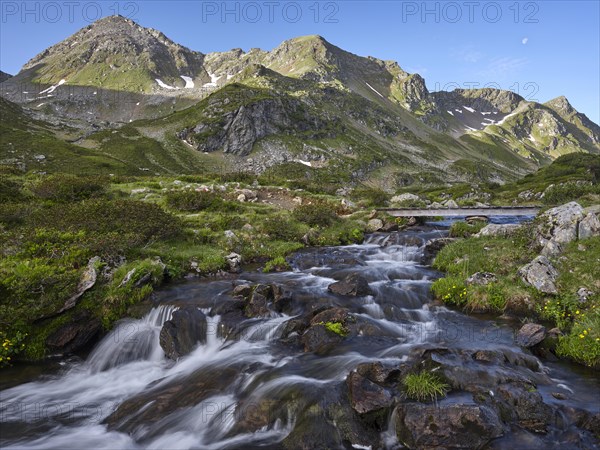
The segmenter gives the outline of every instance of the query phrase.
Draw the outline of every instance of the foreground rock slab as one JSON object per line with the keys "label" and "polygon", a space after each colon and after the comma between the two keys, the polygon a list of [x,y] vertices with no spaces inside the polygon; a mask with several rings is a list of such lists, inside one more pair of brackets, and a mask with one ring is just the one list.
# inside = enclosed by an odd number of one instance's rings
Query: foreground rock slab
{"label": "foreground rock slab", "polygon": [[458,448],[471,449],[480,448],[490,441],[503,435],[504,430],[500,420],[494,410],[486,406],[458,404],[448,405],[422,404],[411,403],[398,406],[396,428],[399,440],[404,443],[410,448]]}

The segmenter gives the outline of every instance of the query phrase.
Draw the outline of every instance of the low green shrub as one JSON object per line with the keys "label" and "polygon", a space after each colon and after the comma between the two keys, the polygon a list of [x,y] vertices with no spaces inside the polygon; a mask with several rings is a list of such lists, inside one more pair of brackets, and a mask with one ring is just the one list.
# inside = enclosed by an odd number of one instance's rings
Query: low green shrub
{"label": "low green shrub", "polygon": [[292,214],[295,219],[312,227],[326,227],[332,225],[338,218],[335,212],[335,207],[329,203],[313,201],[312,203],[300,205],[294,210]]}
{"label": "low green shrub", "polygon": [[100,197],[106,193],[106,189],[108,185],[108,179],[103,177],[83,177],[67,174],[55,174],[42,179],[31,187],[31,190],[38,198],[60,202],[71,202]]}
{"label": "low green shrub", "polygon": [[450,277],[441,278],[437,280],[432,284],[431,289],[437,299],[442,301],[445,303],[456,306],[464,306],[467,302],[467,288],[464,280],[462,277],[448,276]]}
{"label": "low green shrub", "polygon": [[299,241],[308,230],[306,225],[295,220],[288,214],[284,213],[281,213],[265,218],[260,226],[260,230],[273,239],[284,241]]}
{"label": "low green shrub", "polygon": [[203,210],[220,211],[223,204],[223,199],[218,195],[212,192],[206,191],[184,190],[180,191],[172,191],[167,193],[166,196],[167,205],[172,208],[182,211],[205,211]]}
{"label": "low green shrub", "polygon": [[600,311],[594,307],[592,311],[587,314],[576,310],[576,317],[570,332],[560,337],[558,343],[556,350],[557,355],[571,359],[579,363],[592,367],[600,368]]}
{"label": "low green shrub", "polygon": [[386,206],[389,200],[390,196],[389,194],[381,189],[377,188],[367,187],[362,187],[354,190],[351,195],[353,199],[358,201],[362,200],[366,202],[368,206],[377,207],[382,207]]}
{"label": "low green shrub", "polygon": [[548,187],[544,192],[543,202],[548,205],[559,205],[576,200],[588,194],[600,194],[600,185],[583,182],[570,182],[566,183],[563,183]]}

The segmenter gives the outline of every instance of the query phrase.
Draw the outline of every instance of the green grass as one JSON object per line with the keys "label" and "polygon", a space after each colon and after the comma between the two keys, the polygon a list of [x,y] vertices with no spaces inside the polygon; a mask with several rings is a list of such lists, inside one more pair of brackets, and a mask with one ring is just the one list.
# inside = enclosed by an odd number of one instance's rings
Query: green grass
{"label": "green grass", "polygon": [[[518,234],[508,238],[492,237],[463,239],[450,244],[441,250],[434,261],[434,268],[446,272],[446,276],[435,281],[432,285],[432,291],[438,300],[467,311],[501,313],[508,309],[513,313],[546,323],[549,327],[558,326],[564,334],[559,339],[555,351],[557,355],[591,367],[600,367],[600,282],[597,269],[600,262],[600,238],[595,237],[571,243],[553,263],[560,274],[556,282],[558,295],[544,295],[524,284],[517,273],[520,267],[531,261],[538,253],[532,237],[533,225],[526,225]],[[466,284],[466,279],[476,272],[491,272],[497,275],[497,281],[484,286]],[[584,303],[578,299],[577,291],[583,287],[594,293]]]}
{"label": "green grass", "polygon": [[[364,224],[336,216],[330,196],[301,195],[312,204],[301,216],[271,205],[233,201],[238,182],[225,185],[225,190],[214,193],[196,191],[200,182],[210,184],[217,179],[203,176],[178,177],[182,184],[168,177],[79,177],[59,174],[47,176],[18,175],[8,170],[0,185],[0,197],[5,200],[0,211],[0,314],[0,330],[9,342],[12,358],[40,359],[46,355],[46,338],[81,312],[87,312],[101,321],[106,329],[110,329],[115,321],[128,314],[130,307],[148,297],[156,287],[169,280],[189,273],[208,274],[229,269],[225,256],[231,252],[239,253],[245,263],[266,263],[265,270],[289,270],[285,256],[306,246],[304,237],[308,232],[310,245],[336,245],[362,241]],[[100,256],[102,261],[97,270],[109,270],[113,278],[99,275],[96,285],[83,296],[75,308],[57,316],[52,316],[74,292],[90,258]],[[22,341],[25,346],[20,355],[13,352]],[[132,270],[134,274],[128,284],[122,281]],[[233,229],[234,237],[225,234]],[[163,271],[161,262],[166,265],[167,272]],[[144,191],[131,194],[136,188]],[[146,282],[135,285],[141,278]],[[289,192],[290,198],[298,194]]]}
{"label": "green grass", "polygon": [[441,380],[438,376],[430,372],[422,371],[424,372],[408,374],[403,378],[402,383],[406,396],[410,399],[421,402],[432,401],[437,401],[438,397],[444,397],[450,389],[448,385]]}
{"label": "green grass", "polygon": [[463,238],[468,237],[479,232],[486,224],[484,221],[477,221],[471,224],[463,221],[455,221],[451,226],[449,232],[449,237],[458,237]]}

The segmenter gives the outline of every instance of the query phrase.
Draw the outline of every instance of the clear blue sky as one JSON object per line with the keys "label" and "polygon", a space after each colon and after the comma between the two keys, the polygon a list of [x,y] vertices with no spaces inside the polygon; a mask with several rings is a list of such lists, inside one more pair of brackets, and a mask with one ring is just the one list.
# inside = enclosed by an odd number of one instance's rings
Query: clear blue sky
{"label": "clear blue sky", "polygon": [[90,23],[95,18],[120,12],[144,26],[159,29],[176,42],[203,53],[240,47],[247,50],[253,47],[271,49],[286,39],[305,34],[320,34],[333,44],[360,55],[395,60],[407,71],[421,73],[431,91],[488,84],[517,92],[528,99],[543,102],[564,94],[573,105],[596,123],[600,123],[600,1],[473,1],[439,2],[405,1],[255,1],[227,2],[225,7],[231,11],[224,15],[223,1],[163,1],[153,0],[137,2],[95,1],[77,1],[25,2],[1,0],[2,12],[0,35],[0,69],[13,74],[31,57]]}

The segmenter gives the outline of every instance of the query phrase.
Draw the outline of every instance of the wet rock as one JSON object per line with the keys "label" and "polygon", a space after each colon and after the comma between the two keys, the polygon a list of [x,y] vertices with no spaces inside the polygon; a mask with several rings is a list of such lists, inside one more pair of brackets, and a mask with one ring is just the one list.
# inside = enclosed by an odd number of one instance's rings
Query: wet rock
{"label": "wet rock", "polygon": [[473,236],[476,237],[506,237],[512,235],[522,227],[520,224],[488,224]]}
{"label": "wet rock", "polygon": [[385,389],[356,372],[352,372],[346,379],[346,383],[348,388],[350,403],[353,409],[367,422],[376,424],[381,427],[384,423],[388,411],[394,400],[391,394]]}
{"label": "wet rock", "polygon": [[518,332],[516,338],[516,342],[518,346],[525,347],[532,347],[542,342],[547,335],[545,327],[541,325],[533,323],[526,323]]}
{"label": "wet rock", "polygon": [[164,351],[166,356],[171,359],[175,360],[189,353],[200,343],[205,343],[207,338],[207,324],[206,317],[200,310],[193,306],[186,306],[174,312],[171,319],[163,324],[160,334],[160,344]]}
{"label": "wet rock", "polygon": [[568,397],[563,393],[557,392],[552,392],[551,395],[555,398],[559,400],[567,400]]}
{"label": "wet rock", "polygon": [[504,431],[500,420],[492,408],[482,405],[453,404],[447,405],[436,405],[408,403],[400,405],[397,410],[396,429],[399,440],[404,443],[410,448],[460,448],[471,449],[480,448],[490,441],[503,435]]}
{"label": "wet rock", "polygon": [[252,286],[248,284],[241,284],[243,285],[238,285],[233,288],[232,294],[233,296],[237,296],[245,298],[249,298],[252,292]]}
{"label": "wet rock", "polygon": [[398,231],[399,227],[397,222],[393,221],[386,221],[381,229],[382,232],[393,232]]}
{"label": "wet rock", "polygon": [[349,275],[345,278],[328,286],[329,291],[335,294],[345,296],[355,296],[353,297],[372,295],[374,294],[365,278],[358,274],[354,273]]}
{"label": "wet rock", "polygon": [[[195,406],[204,400],[216,395],[220,395],[228,389],[244,368],[237,365],[221,367],[205,366],[188,376],[178,378],[168,383],[162,383],[126,400],[110,415],[103,421],[107,426],[109,430],[116,430],[132,434],[138,431],[147,431],[150,426],[172,413]],[[207,407],[217,406],[213,404]]]}
{"label": "wet rock", "polygon": [[374,218],[375,219],[370,219],[367,224],[367,227],[368,231],[372,232],[381,231],[384,225],[383,220]]}
{"label": "wet rock", "polygon": [[531,431],[542,433],[547,432],[547,428],[551,421],[553,415],[551,407],[543,402],[541,394],[531,385],[512,383],[499,386],[496,391],[497,400],[505,403],[504,407],[501,406],[504,416],[516,416],[519,425]]}
{"label": "wet rock", "polygon": [[282,312],[286,313],[289,312],[292,305],[292,293],[286,289],[282,286],[277,284],[271,284],[271,288],[273,297],[273,306],[276,311],[281,313]]}
{"label": "wet rock", "polygon": [[259,284],[255,286],[245,308],[246,317],[271,317],[271,312],[268,306],[273,299],[273,291],[271,286]]}
{"label": "wet rock", "polygon": [[310,325],[310,320],[306,317],[297,318],[288,320],[283,326],[281,334],[282,338],[286,339],[293,335],[301,335]]}
{"label": "wet rock", "polygon": [[321,324],[314,325],[311,325],[309,329],[302,335],[301,341],[304,346],[304,352],[314,352],[318,354],[325,354],[335,346],[343,341],[343,337],[326,329],[325,325]]}
{"label": "wet rock", "polygon": [[455,238],[450,238],[446,237],[444,238],[432,239],[426,242],[423,251],[423,263],[428,265],[432,263],[435,257],[440,250],[450,243],[455,241]]}
{"label": "wet rock", "polygon": [[364,266],[365,264],[358,256],[347,250],[342,248],[323,249],[321,248],[311,248],[302,250],[291,256],[291,265],[300,270],[304,270],[315,267],[319,267],[335,265],[337,267],[343,267]]}
{"label": "wet rock", "polygon": [[550,209],[539,216],[537,220],[538,224],[535,233],[535,239],[539,246],[542,247],[541,254],[545,256],[557,255],[561,252],[566,244],[577,239],[578,235],[578,226],[579,222],[584,216],[582,207],[577,202],[571,202],[566,204]]}
{"label": "wet rock", "polygon": [[584,239],[600,235],[600,221],[597,215],[593,213],[589,213],[579,222],[578,229],[578,239]]}
{"label": "wet rock", "polygon": [[534,287],[540,292],[548,294],[557,294],[557,289],[555,283],[556,279],[558,276],[558,271],[553,266],[547,257],[541,255],[537,257],[530,263],[522,267],[518,272],[524,282]]}
{"label": "wet rock", "polygon": [[211,309],[210,314],[222,316],[233,312],[237,312],[241,311],[245,308],[246,304],[246,300],[238,298],[234,298],[233,300],[223,300],[218,303]]}
{"label": "wet rock", "polygon": [[356,368],[356,372],[360,375],[370,380],[375,383],[382,384],[391,381],[397,381],[400,371],[394,367],[386,367],[380,362],[375,362],[371,363],[362,363]]}
{"label": "wet rock", "polygon": [[101,321],[87,311],[83,311],[74,315],[73,319],[61,326],[46,338],[46,344],[52,352],[69,353],[82,349],[92,342],[101,333],[102,327]]}
{"label": "wet rock", "polygon": [[495,274],[488,272],[477,272],[472,275],[466,280],[466,284],[471,285],[473,284],[478,285],[486,285],[497,281],[497,278]]}

